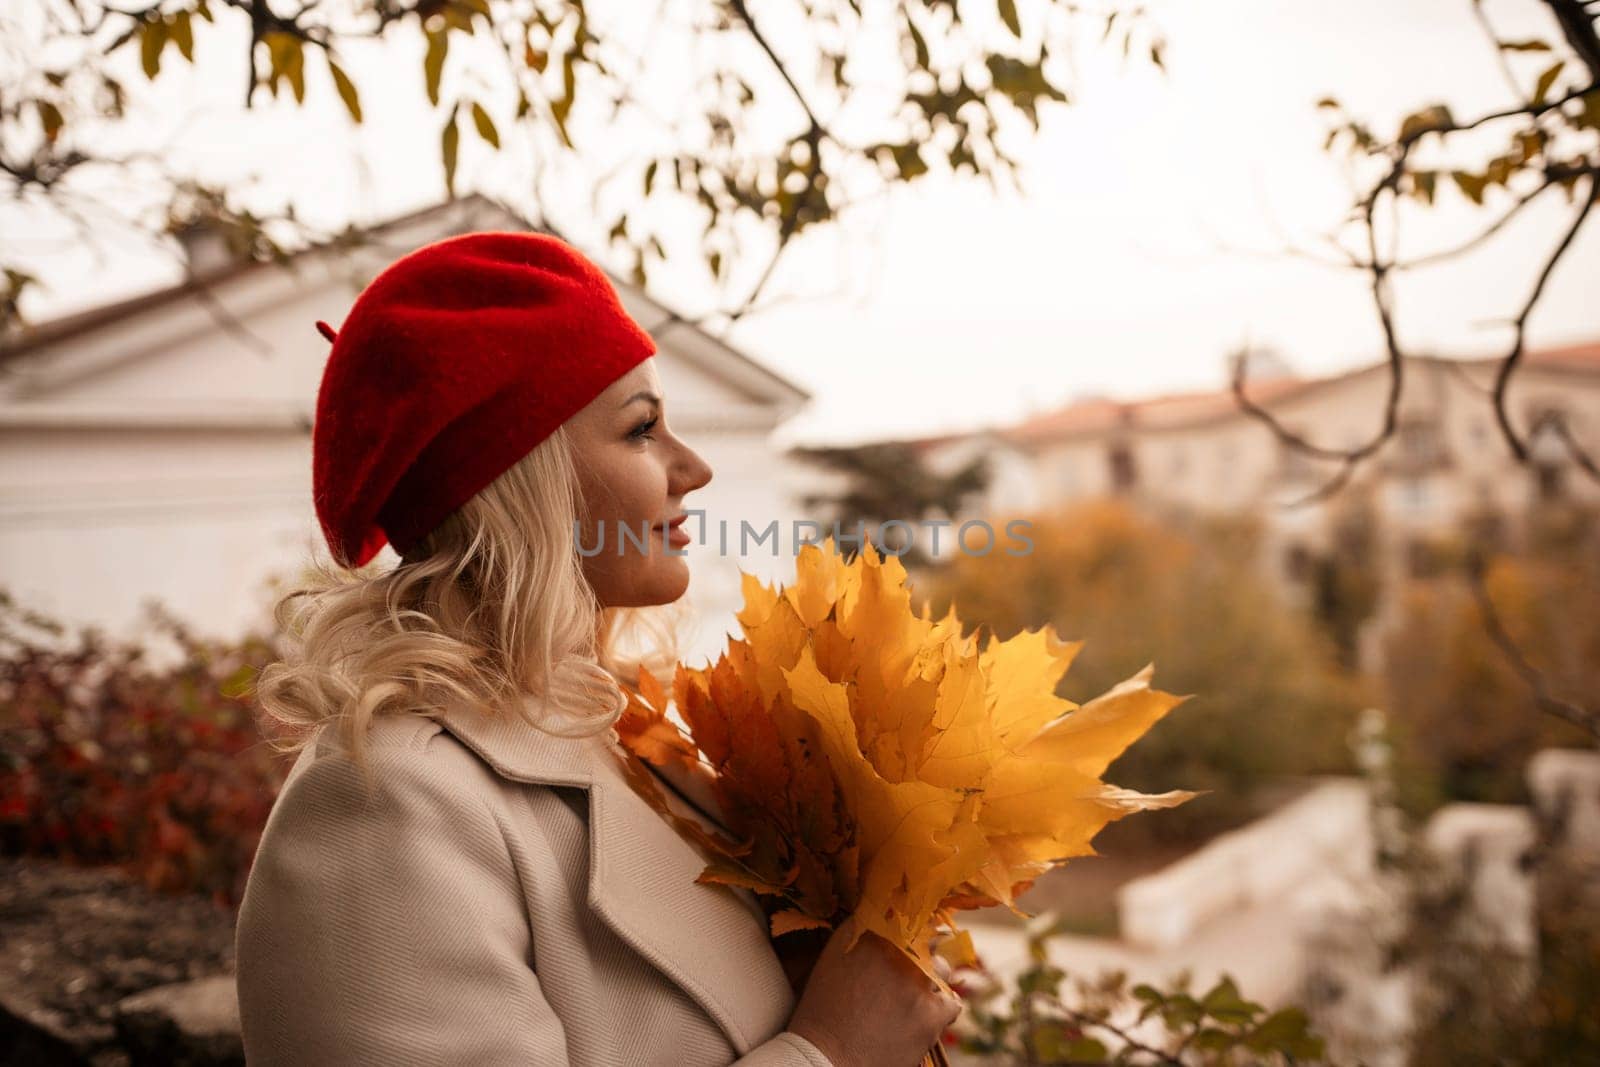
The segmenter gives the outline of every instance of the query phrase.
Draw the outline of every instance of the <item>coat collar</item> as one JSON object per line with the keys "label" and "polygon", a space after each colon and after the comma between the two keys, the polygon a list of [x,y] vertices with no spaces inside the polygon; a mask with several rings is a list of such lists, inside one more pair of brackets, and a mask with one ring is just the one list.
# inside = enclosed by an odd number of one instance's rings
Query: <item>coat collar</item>
{"label": "coat collar", "polygon": [[[566,738],[546,733],[509,708],[493,716],[463,705],[428,713],[504,778],[517,782],[575,787],[585,790],[589,799],[590,865],[588,904],[614,932],[691,996],[722,1029],[740,1056],[782,1029],[793,1006],[793,992],[772,947],[764,918],[750,893],[695,882],[708,860],[635,793],[625,778],[620,750],[611,731],[591,738]],[[699,934],[682,916],[699,912],[708,920]],[[687,795],[696,796],[696,784],[675,782]],[[695,815],[682,804],[680,814]]]}

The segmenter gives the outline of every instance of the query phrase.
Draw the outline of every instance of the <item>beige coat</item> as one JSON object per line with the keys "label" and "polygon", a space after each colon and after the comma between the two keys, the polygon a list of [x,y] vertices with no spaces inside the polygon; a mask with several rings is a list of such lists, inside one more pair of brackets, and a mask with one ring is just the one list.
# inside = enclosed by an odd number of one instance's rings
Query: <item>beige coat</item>
{"label": "beige coat", "polygon": [[784,1030],[794,999],[753,897],[746,892],[695,883],[705,859],[629,788],[608,735],[582,742],[546,736],[519,719],[457,711],[379,719],[370,732],[374,789],[368,796],[358,770],[325,739],[302,752],[272,809],[247,886],[237,928],[237,980],[246,1055],[252,1067],[347,1065],[515,1065],[832,1067],[814,1045]]}

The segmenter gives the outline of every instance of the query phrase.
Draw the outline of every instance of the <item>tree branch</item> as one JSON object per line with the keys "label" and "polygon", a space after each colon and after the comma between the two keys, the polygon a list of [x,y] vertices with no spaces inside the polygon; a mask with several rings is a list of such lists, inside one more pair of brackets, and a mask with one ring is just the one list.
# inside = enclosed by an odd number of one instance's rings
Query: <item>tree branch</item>
{"label": "tree branch", "polygon": [[1345,456],[1339,469],[1331,479],[1321,487],[1306,495],[1283,504],[1284,510],[1292,510],[1314,504],[1330,498],[1346,485],[1356,467],[1356,461]]}
{"label": "tree branch", "polygon": [[830,136],[785,65],[757,26],[747,7],[745,0],[728,0],[729,5],[742,21],[753,39],[766,54],[774,67],[789,87],[795,99],[803,110],[814,132]]}
{"label": "tree branch", "polygon": [[1546,191],[1559,184],[1559,179],[1547,176],[1545,181],[1529,192],[1520,197],[1515,203],[1490,225],[1471,238],[1456,246],[1404,261],[1397,261],[1390,266],[1394,270],[1408,270],[1431,265],[1454,258],[1466,253],[1490,239],[1532,202]]}
{"label": "tree branch", "polygon": [[1581,0],[1545,0],[1546,5],[1550,8],[1568,44],[1587,68],[1592,82],[1600,84],[1600,37],[1596,31],[1593,15],[1588,12]]}
{"label": "tree branch", "polygon": [[[1492,405],[1496,420],[1517,461],[1525,465],[1529,460],[1527,445],[1511,424],[1506,401],[1510,379],[1523,358],[1527,323],[1556,265],[1563,257],[1586,221],[1596,195],[1596,178],[1591,175],[1582,197],[1582,203],[1560,241],[1548,258],[1522,308],[1513,323],[1515,334],[1512,348],[1500,365],[1496,376],[1492,398]],[[1590,460],[1584,468],[1591,472],[1596,468]]]}
{"label": "tree branch", "polygon": [[1482,553],[1474,548],[1468,559],[1469,584],[1485,628],[1491,640],[1517,673],[1528,685],[1541,712],[1570,723],[1586,731],[1600,741],[1600,708],[1587,708],[1553,695],[1543,673],[1528,662],[1508,632],[1488,592],[1485,580],[1487,565]]}
{"label": "tree branch", "polygon": [[1501,72],[1512,94],[1525,105],[1529,102],[1523,94],[1507,59],[1502,41],[1489,21],[1484,9],[1483,0],[1469,0],[1469,5],[1476,20],[1494,50],[1494,54]]}

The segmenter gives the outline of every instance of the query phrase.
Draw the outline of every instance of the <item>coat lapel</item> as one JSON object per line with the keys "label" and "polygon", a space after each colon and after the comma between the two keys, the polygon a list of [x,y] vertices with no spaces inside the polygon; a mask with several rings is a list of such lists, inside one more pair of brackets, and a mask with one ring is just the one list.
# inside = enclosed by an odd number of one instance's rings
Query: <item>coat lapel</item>
{"label": "coat lapel", "polygon": [[582,788],[589,797],[590,865],[588,904],[617,935],[680,987],[718,1024],[740,1056],[782,1029],[793,1006],[793,993],[769,939],[766,923],[753,897],[745,891],[695,882],[707,861],[629,786],[610,731],[594,738],[562,738],[543,732],[509,709],[493,717],[471,708],[453,707],[428,713],[505,778],[521,782]]}

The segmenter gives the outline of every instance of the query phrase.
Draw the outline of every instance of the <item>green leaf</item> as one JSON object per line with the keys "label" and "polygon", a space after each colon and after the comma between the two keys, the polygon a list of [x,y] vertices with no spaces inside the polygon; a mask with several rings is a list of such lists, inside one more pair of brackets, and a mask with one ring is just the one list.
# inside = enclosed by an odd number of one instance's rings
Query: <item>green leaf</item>
{"label": "green leaf", "polygon": [[1412,193],[1416,199],[1429,205],[1433,205],[1436,189],[1436,173],[1431,171],[1420,171],[1411,173]]}
{"label": "green leaf", "polygon": [[37,280],[34,276],[12,268],[5,268],[4,273],[7,283],[7,294],[14,299],[19,296],[26,287],[31,284],[37,284]]}
{"label": "green leaf", "polygon": [[235,699],[247,696],[251,691],[257,672],[256,668],[249,664],[243,664],[220,683],[220,691],[226,698]]}
{"label": "green leaf", "polygon": [[1584,95],[1581,99],[1583,107],[1583,111],[1579,121],[1581,125],[1594,129],[1600,129],[1600,88]]}
{"label": "green leaf", "polygon": [[571,101],[567,98],[562,98],[551,102],[551,112],[559,133],[564,144],[570,149],[575,148],[566,126],[566,119],[571,107]]}
{"label": "green leaf", "polygon": [[1544,103],[1547,95],[1565,66],[1565,61],[1557,61],[1541,74],[1535,86],[1532,103],[1536,106]]}
{"label": "green leaf", "polygon": [[1546,136],[1541,129],[1519,131],[1515,139],[1520,149],[1520,161],[1525,164],[1533,160],[1546,146]]}
{"label": "green leaf", "polygon": [[588,28],[587,16],[584,10],[582,0],[572,0],[572,7],[577,13],[577,19],[574,26],[573,41],[573,50],[577,55],[587,58],[590,53],[590,45],[593,39]]}
{"label": "green leaf", "polygon": [[1062,1025],[1054,1022],[1046,1022],[1034,1026],[1025,1036],[1025,1046],[1031,1048],[1037,1061],[1046,1064],[1063,1062],[1065,1058],[1065,1049],[1068,1039]]}
{"label": "green leaf", "polygon": [[1017,979],[1018,992],[1024,995],[1038,993],[1055,996],[1065,975],[1063,970],[1055,966],[1044,965],[1031,967],[1019,975]]}
{"label": "green leaf", "polygon": [[913,143],[892,146],[894,161],[902,180],[909,181],[928,173],[929,166],[922,157],[917,145]]}
{"label": "green leaf", "polygon": [[480,137],[496,149],[500,148],[500,141],[498,133],[488,112],[478,103],[474,102],[472,106],[472,116],[477,131]]}
{"label": "green leaf", "polygon": [[181,54],[186,61],[193,62],[193,38],[191,20],[191,11],[181,11],[176,14],[171,25],[171,35],[178,47]]}
{"label": "green leaf", "polygon": [[1161,1009],[1161,1014],[1168,1027],[1174,1029],[1188,1026],[1198,1022],[1203,1016],[1203,1010],[1197,1000],[1186,994],[1179,994],[1168,999]]}
{"label": "green leaf", "polygon": [[1260,1052],[1278,1051],[1297,1058],[1310,1059],[1321,1059],[1324,1054],[1324,1041],[1309,1031],[1307,1017],[1301,1009],[1291,1007],[1283,1009],[1271,1015],[1245,1037],[1244,1044],[1253,1051]]}
{"label": "green leaf", "polygon": [[289,81],[297,103],[303,103],[305,95],[304,62],[304,52],[303,43],[297,38],[291,37],[285,73]]}
{"label": "green leaf", "polygon": [[1448,108],[1442,105],[1434,105],[1409,115],[1402,121],[1397,139],[1403,142],[1414,140],[1426,133],[1445,129],[1452,125],[1452,118]]}
{"label": "green leaf", "polygon": [[1265,1010],[1261,1005],[1245,1000],[1240,994],[1233,980],[1225,976],[1201,998],[1200,1006],[1204,1013],[1221,1022],[1248,1023]]}
{"label": "green leaf", "polygon": [[299,43],[292,35],[279,31],[268,31],[262,35],[262,40],[269,47],[270,67],[268,85],[276,97],[279,81],[286,75],[293,62],[293,54]]}
{"label": "green leaf", "polygon": [[159,19],[145,23],[139,31],[140,41],[141,63],[148,80],[154,80],[159,73],[161,53],[168,39],[167,24]]}
{"label": "green leaf", "polygon": [[1452,172],[1452,178],[1464,196],[1477,205],[1482,205],[1487,181],[1485,176],[1459,170]]}
{"label": "green leaf", "polygon": [[1037,1062],[1044,1064],[1091,1063],[1104,1063],[1109,1052],[1101,1042],[1081,1035],[1075,1030],[1068,1030],[1062,1023],[1055,1021],[1046,1021],[1036,1025],[1025,1036],[1025,1046],[1031,1048]]}
{"label": "green leaf", "polygon": [[112,77],[102,75],[102,87],[109,98],[107,101],[106,114],[112,117],[123,117],[125,110],[126,92],[121,83]]}
{"label": "green leaf", "polygon": [[524,61],[527,67],[537,73],[543,73],[548,63],[548,52],[534,47],[531,40],[525,41]]}
{"label": "green leaf", "polygon": [[427,47],[424,60],[425,86],[430,103],[436,106],[439,102],[442,71],[449,47],[447,30],[441,29],[427,33]]}
{"label": "green leaf", "polygon": [[1504,51],[1523,52],[1551,52],[1551,46],[1542,40],[1532,39],[1517,41],[1505,41],[1499,42],[1499,48]]}
{"label": "green leaf", "polygon": [[1014,36],[1020,38],[1022,34],[1019,17],[1016,6],[1015,0],[998,0],[998,11],[1002,20]]}
{"label": "green leaf", "polygon": [[576,78],[575,64],[576,56],[569,50],[563,56],[563,92],[561,97],[551,101],[551,111],[559,133],[564,143],[569,149],[574,148],[566,123],[574,102]]}
{"label": "green leaf", "polygon": [[441,136],[441,145],[447,193],[450,198],[454,199],[454,178],[456,170],[460,136],[457,121],[459,106],[453,107]]}
{"label": "green leaf", "polygon": [[925,70],[930,68],[931,58],[928,46],[924,36],[909,13],[907,11],[905,19],[913,43],[916,65],[920,68]]}
{"label": "green leaf", "polygon": [[1068,1043],[1064,1049],[1065,1061],[1074,1064],[1091,1063],[1103,1063],[1107,1061],[1109,1052],[1105,1045],[1094,1038],[1081,1037]]}
{"label": "green leaf", "polygon": [[47,142],[54,144],[64,124],[64,118],[60,110],[51,102],[39,100],[35,104]]}
{"label": "green leaf", "polygon": [[329,68],[338,93],[353,121],[359,124],[362,120],[362,112],[357,89],[353,82],[337,63],[329,58]]}

